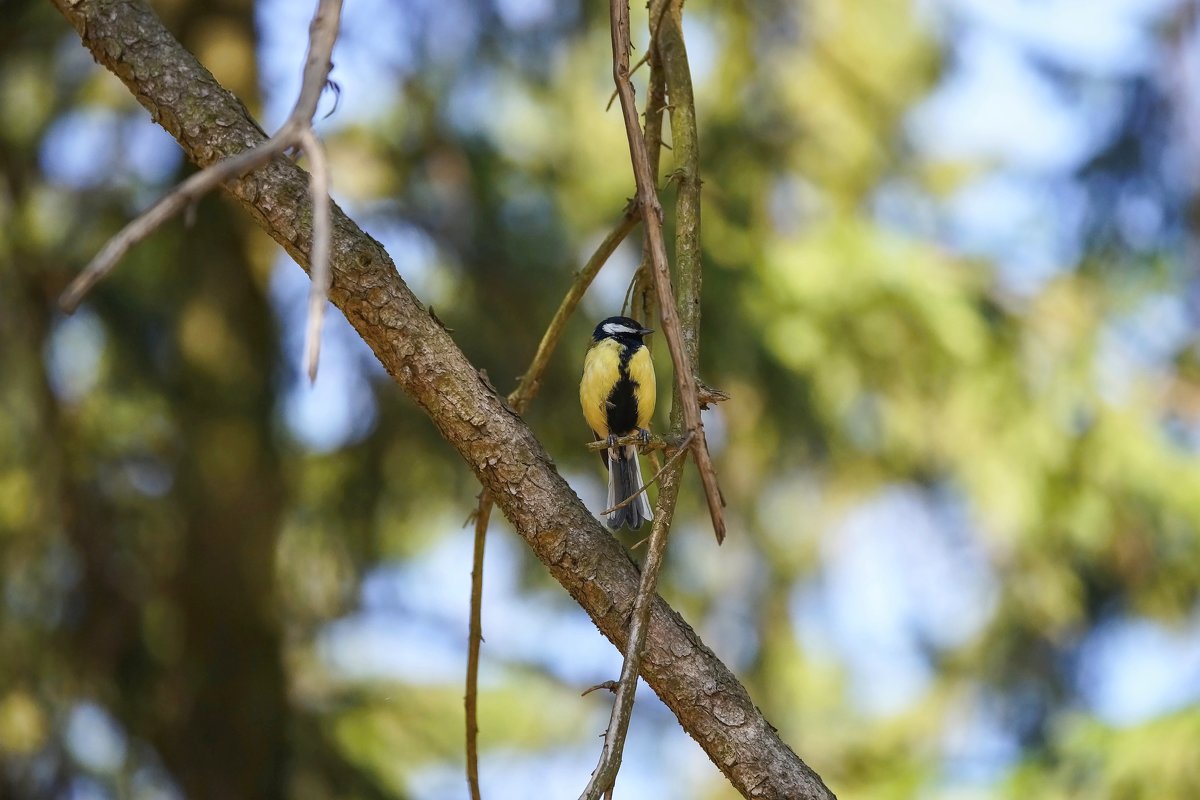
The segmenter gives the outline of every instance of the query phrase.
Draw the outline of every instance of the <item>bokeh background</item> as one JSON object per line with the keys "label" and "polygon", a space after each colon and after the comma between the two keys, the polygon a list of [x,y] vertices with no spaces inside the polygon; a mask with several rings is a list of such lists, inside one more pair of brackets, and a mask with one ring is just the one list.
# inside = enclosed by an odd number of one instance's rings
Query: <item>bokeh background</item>
{"label": "bokeh background", "polygon": [[[1200,300],[1200,4],[1192,0],[688,0],[684,26],[695,79],[705,183],[703,377],[734,397],[707,417],[731,519],[726,545],[714,546],[697,484],[686,485],[661,590],[744,681],[772,723],[843,798],[1192,798],[1200,796],[1200,358],[1195,332]],[[230,201],[215,196],[134,250],[73,318],[55,311],[56,294],[109,236],[192,168],[45,1],[7,0],[0,5],[0,796],[23,798],[463,798],[463,670],[475,481],[335,312],[314,388],[298,374],[307,279]],[[606,3],[544,0],[351,0],[334,60],[341,101],[318,128],[331,150],[334,197],[391,252],[399,271],[503,392],[513,387],[575,271],[633,192],[619,111],[604,109],[612,90]],[[488,800],[575,797],[595,762],[610,699],[579,690],[617,675],[619,656],[499,519],[487,548],[481,700],[482,779]],[[153,6],[183,42],[272,129],[294,101],[313,3],[287,0],[162,0]],[[600,466],[586,450],[575,390],[582,348],[595,320],[617,311],[640,253],[633,240],[614,257],[586,298],[527,418],[586,503],[604,501]],[[689,800],[735,796],[652,693],[640,692],[617,797]],[[635,58],[646,48],[645,9],[634,3]]]}

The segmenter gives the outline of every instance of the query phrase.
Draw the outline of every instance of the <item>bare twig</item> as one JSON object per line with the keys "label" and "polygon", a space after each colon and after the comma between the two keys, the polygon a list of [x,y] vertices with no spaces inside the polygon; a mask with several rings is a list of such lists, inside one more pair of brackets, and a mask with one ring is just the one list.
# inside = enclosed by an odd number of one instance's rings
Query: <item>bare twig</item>
{"label": "bare twig", "polygon": [[[655,39],[661,17],[667,7],[664,3],[663,9],[659,11],[659,20],[651,19],[650,24],[650,40],[646,52],[629,70],[630,75],[634,74],[645,64],[650,62],[655,53],[657,46]],[[651,102],[647,102],[647,116],[655,110],[661,110],[661,103],[653,103],[653,91],[651,91]],[[618,95],[618,91],[615,88],[606,105],[605,110],[607,112]],[[656,163],[656,157],[651,158]],[[649,130],[646,135],[649,136]]]}
{"label": "bare twig", "polygon": [[[653,43],[651,44],[646,53],[635,63],[631,69],[631,74],[636,73],[639,68],[649,61],[651,53],[653,49]],[[605,110],[606,112],[611,108],[612,104],[617,98],[617,92],[615,88],[606,104]]]}
{"label": "bare twig", "polygon": [[[639,264],[639,268],[635,271],[628,284],[621,307],[621,315],[633,315],[633,309],[632,305],[635,288],[638,278],[641,273],[641,269]],[[645,321],[646,317],[641,317],[633,316],[640,321]]]}
{"label": "bare twig", "polygon": [[592,686],[582,692],[580,696],[585,696],[599,690],[604,689],[614,693],[617,691],[619,685],[617,681],[608,680]]}
{"label": "bare twig", "polygon": [[[678,288],[675,300],[683,339],[683,348],[691,365],[690,376],[698,387],[695,395],[685,394],[681,400],[684,417],[689,428],[699,420],[703,388],[698,382],[702,271],[700,234],[701,212],[701,181],[699,171],[700,160],[695,102],[683,28],[683,0],[653,0],[652,4],[661,3],[664,11],[658,15],[659,27],[654,33],[669,99],[674,163],[671,180],[677,185],[675,209],[675,251]],[[697,463],[718,542],[724,538],[724,521],[721,512],[724,500],[705,444]]]}
{"label": "bare twig", "polygon": [[617,685],[611,714],[599,762],[579,800],[598,800],[603,795],[609,795],[613,789],[622,758],[623,747],[632,713],[633,704],[646,632],[649,626],[650,608],[656,593],[656,586],[678,495],[682,466],[680,462],[675,469],[664,469],[650,537],[650,542],[633,607],[620,678]]}
{"label": "bare twig", "polygon": [[[509,404],[517,413],[522,414],[539,390],[541,378],[564,331],[568,320],[599,271],[636,225],[639,218],[637,207],[630,203],[619,221],[580,270],[543,335],[530,366],[521,378],[517,387],[507,398]],[[481,615],[482,609],[483,558],[488,524],[493,503],[488,491],[482,490],[476,511],[472,515],[475,522],[474,551],[471,592],[468,657],[465,698],[467,779],[472,800],[480,800],[480,788],[478,776],[477,721],[477,684],[480,643],[482,639]]]}
{"label": "bare twig", "polygon": [[[643,253],[642,260],[631,281],[628,294],[628,301],[629,315],[635,319],[646,321],[652,320],[657,312],[657,306],[655,298],[648,251]],[[653,347],[653,342],[647,342],[647,347]],[[623,314],[625,308],[623,304]]]}
{"label": "bare twig", "polygon": [[704,487],[715,535],[720,543],[725,534],[723,503],[703,430],[693,369],[689,368],[672,285],[662,230],[662,210],[657,197],[655,176],[651,171],[646,144],[638,119],[633,87],[629,77],[629,10],[627,0],[610,0],[610,13],[615,80],[620,98],[636,182],[638,199],[652,256],[654,281],[660,310],[660,318],[674,366],[675,379],[682,405],[685,424],[688,430],[697,432],[692,448]]}
{"label": "bare twig", "polygon": [[147,237],[168,220],[183,211],[199,198],[224,182],[241,176],[281,154],[290,144],[290,136],[285,140],[277,140],[278,134],[256,147],[217,163],[193,175],[127,225],[107,243],[70,285],[60,298],[59,305],[64,312],[73,314],[84,297],[98,281],[107,276],[130,248]]}
{"label": "bare twig", "polygon": [[[646,105],[644,113],[645,121],[645,137],[647,153],[651,174],[657,179],[660,172],[660,160],[663,143],[663,112],[667,105],[667,89],[662,67],[663,63],[659,49],[658,35],[667,7],[667,3],[662,3],[662,7],[656,15],[651,9],[650,21],[650,47],[648,53],[651,59],[650,75],[648,80]],[[649,250],[646,246],[645,258],[648,274]]]}
{"label": "bare twig", "polygon": [[[645,140],[652,174],[658,176],[662,147],[663,107],[665,103],[666,89],[661,67],[661,59],[657,51],[657,32],[662,12],[657,17],[651,16],[651,46],[649,52],[651,62],[645,113]],[[648,321],[654,318],[657,312],[657,303],[655,299],[651,249],[648,236],[644,234],[641,260],[629,287],[628,298],[630,315],[636,319]]]}
{"label": "bare twig", "polygon": [[[648,440],[638,433],[617,437],[613,437],[611,447],[618,447],[630,445],[637,445],[640,451],[644,452],[681,448],[681,442],[686,440],[686,436],[663,436],[653,435]],[[594,452],[600,452],[611,448],[608,438],[586,443],[585,447]]]}
{"label": "bare twig", "polygon": [[301,147],[309,160],[313,201],[313,239],[310,269],[311,278],[309,304],[304,351],[304,362],[310,382],[315,382],[320,352],[320,336],[330,282],[329,259],[330,231],[330,203],[328,191],[328,168],[324,153],[319,141],[310,127],[305,127],[300,134]]}
{"label": "bare twig", "polygon": [[508,396],[508,402],[517,413],[523,413],[540,387],[540,380],[563,333],[567,322],[595,277],[616,249],[636,226],[640,218],[639,208],[632,204],[624,211],[620,221],[601,243],[577,274],[575,280],[544,333],[529,368],[522,377],[516,389]]}
{"label": "bare twig", "polygon": [[599,516],[604,517],[618,510],[627,506],[659,480],[663,473],[683,455],[687,452],[687,448],[695,433],[689,432],[678,449],[656,473],[649,481],[645,482],[640,489],[621,502],[601,512]]}
{"label": "bare twig", "polygon": [[477,690],[480,646],[483,640],[481,622],[483,565],[486,536],[492,507],[492,503],[486,489],[481,489],[478,510],[475,515],[474,548],[470,601],[471,611],[465,696],[464,700],[467,726],[466,745],[467,779],[472,800],[481,800],[478,765],[477,736],[478,732],[477,715]]}
{"label": "bare twig", "polygon": [[287,120],[273,136],[256,146],[217,162],[193,175],[128,224],[103,247],[62,295],[59,302],[64,312],[72,314],[95,284],[110,273],[130,249],[215,188],[255,170],[292,148],[299,148],[308,156],[312,170],[311,189],[313,196],[312,283],[306,332],[305,361],[310,380],[315,380],[321,327],[329,283],[330,216],[328,194],[328,172],[321,145],[312,131],[312,120],[332,66],[330,57],[339,32],[342,0],[319,0],[309,30],[309,45],[299,96]]}

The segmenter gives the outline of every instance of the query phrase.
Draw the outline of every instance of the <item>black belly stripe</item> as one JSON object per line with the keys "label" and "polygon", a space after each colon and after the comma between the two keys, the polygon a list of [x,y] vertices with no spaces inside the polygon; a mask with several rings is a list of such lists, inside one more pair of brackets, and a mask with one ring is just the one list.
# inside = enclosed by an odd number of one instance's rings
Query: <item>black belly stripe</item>
{"label": "black belly stripe", "polygon": [[610,392],[606,404],[606,414],[608,427],[610,434],[624,435],[637,431],[638,405],[635,393],[638,383],[630,378],[628,371],[628,362],[637,349],[626,346],[622,350],[620,357],[619,368],[620,379]]}

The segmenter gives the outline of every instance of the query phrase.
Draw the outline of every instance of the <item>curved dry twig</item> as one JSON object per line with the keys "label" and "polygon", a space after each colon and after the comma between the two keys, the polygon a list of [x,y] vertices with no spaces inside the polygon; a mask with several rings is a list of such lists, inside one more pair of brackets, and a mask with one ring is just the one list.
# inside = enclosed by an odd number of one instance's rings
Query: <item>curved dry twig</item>
{"label": "curved dry twig", "polygon": [[[629,204],[615,227],[605,238],[580,270],[544,333],[529,367],[521,378],[517,387],[506,399],[517,414],[522,414],[539,391],[541,379],[560,340],[567,322],[596,276],[612,254],[638,223],[639,217],[636,206]],[[493,502],[487,491],[483,489],[472,517],[475,522],[473,563],[469,620],[467,677],[464,700],[466,721],[466,764],[468,785],[472,800],[480,800],[478,765],[477,681],[482,630],[481,619],[482,607],[483,554],[486,544],[487,529]]]}
{"label": "curved dry twig", "polygon": [[319,340],[329,285],[330,205],[328,195],[329,176],[323,150],[312,129],[312,120],[332,66],[331,55],[339,33],[342,0],[320,0],[310,24],[309,46],[298,98],[287,120],[273,136],[254,147],[212,164],[190,177],[125,226],[95,256],[61,296],[59,303],[64,313],[73,313],[90,290],[113,270],[127,252],[172,218],[190,207],[206,194],[263,166],[292,148],[302,149],[310,161],[313,204],[311,261],[314,273],[306,326],[305,363],[310,380],[315,380],[319,353]]}
{"label": "curved dry twig", "polygon": [[281,154],[292,144],[295,135],[292,128],[286,125],[275,136],[256,147],[217,163],[191,176],[132,221],[108,241],[61,295],[58,306],[66,313],[73,313],[86,295],[97,283],[111,272],[128,251],[172,218],[187,209],[196,201],[225,182],[243,176]]}

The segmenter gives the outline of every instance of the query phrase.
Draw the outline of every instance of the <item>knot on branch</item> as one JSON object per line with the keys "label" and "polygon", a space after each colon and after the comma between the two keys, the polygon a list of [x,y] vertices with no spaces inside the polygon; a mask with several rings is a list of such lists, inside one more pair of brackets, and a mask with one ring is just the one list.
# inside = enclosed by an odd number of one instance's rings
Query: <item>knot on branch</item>
{"label": "knot on branch", "polygon": [[696,379],[697,387],[697,399],[702,410],[708,410],[710,406],[719,403],[724,402],[730,399],[730,395],[726,392],[711,386],[705,383],[697,377]]}

